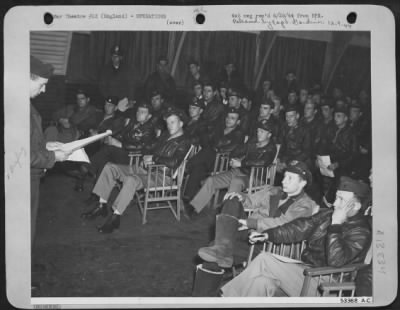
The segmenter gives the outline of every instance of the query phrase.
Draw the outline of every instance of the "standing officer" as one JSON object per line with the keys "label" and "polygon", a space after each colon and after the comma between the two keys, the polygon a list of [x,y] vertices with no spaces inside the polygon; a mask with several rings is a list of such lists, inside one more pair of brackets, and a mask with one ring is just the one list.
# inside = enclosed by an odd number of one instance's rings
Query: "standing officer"
{"label": "standing officer", "polygon": [[101,72],[99,82],[99,89],[102,96],[104,100],[112,96],[116,96],[120,101],[118,105],[118,109],[122,112],[125,112],[125,110],[133,106],[134,90],[134,86],[132,82],[133,78],[128,69],[126,65],[123,61],[123,51],[119,45],[114,45],[111,49],[111,62],[106,65]]}
{"label": "standing officer", "polygon": [[[35,236],[36,220],[39,203],[39,190],[40,178],[44,173],[45,169],[52,168],[57,161],[65,161],[71,153],[58,149],[63,144],[58,142],[46,142],[42,130],[41,116],[32,104],[30,104],[30,163],[31,185],[31,242],[32,244]],[[45,91],[46,84],[53,73],[54,68],[49,64],[45,64],[35,57],[31,56],[30,61],[30,98],[32,99],[36,97],[41,93]],[[57,149],[50,152],[48,149]]]}

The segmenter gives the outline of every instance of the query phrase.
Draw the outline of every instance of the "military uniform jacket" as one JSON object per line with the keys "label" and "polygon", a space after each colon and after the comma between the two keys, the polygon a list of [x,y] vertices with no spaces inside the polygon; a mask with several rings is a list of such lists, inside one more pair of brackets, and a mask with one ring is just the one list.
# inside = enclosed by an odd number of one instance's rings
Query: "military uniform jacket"
{"label": "military uniform jacket", "polygon": [[122,64],[117,70],[113,67],[112,63],[108,63],[103,69],[100,75],[99,84],[99,88],[101,95],[105,98],[112,96],[116,96],[120,100],[124,98],[133,99],[134,95],[134,85],[131,85],[132,77],[129,73],[128,69]]}
{"label": "military uniform jacket", "polygon": [[153,154],[153,161],[157,164],[162,164],[166,166],[171,169],[176,169],[180,165],[188,151],[190,147],[190,142],[185,135],[169,139],[169,134],[165,134],[158,138],[155,144],[149,147],[146,151],[147,154]]}
{"label": "military uniform jacket", "polygon": [[213,136],[211,140],[215,150],[218,152],[230,152],[234,149],[239,145],[243,143],[244,139],[244,135],[243,133],[238,126],[226,135],[224,133],[224,129],[222,126],[218,126],[216,130],[215,136]]}
{"label": "military uniform jacket", "polygon": [[301,122],[302,126],[308,131],[310,138],[311,153],[313,157],[314,157],[316,153],[316,149],[319,143],[320,138],[320,134],[321,124],[320,126],[321,121],[316,117],[314,117],[312,121],[308,122],[303,118]]}
{"label": "military uniform jacket", "polygon": [[42,175],[44,171],[44,169],[48,169],[53,167],[55,163],[55,153],[46,149],[46,142],[44,137],[42,128],[41,117],[35,107],[31,103],[30,108],[30,166],[31,176],[36,176],[38,177]]}
{"label": "military uniform jacket", "polygon": [[335,135],[336,130],[336,126],[333,120],[332,120],[327,123],[323,122],[324,121],[320,122],[319,127],[319,135],[320,137],[317,143],[315,148],[316,154],[321,155],[329,155],[329,151],[331,142],[333,139]]}
{"label": "military uniform jacket", "polygon": [[277,187],[269,185],[265,185],[263,189],[249,195],[245,200],[244,207],[254,209],[254,210],[247,220],[247,227],[262,231],[273,227],[280,226],[297,218],[310,216],[320,208],[304,191],[295,197],[289,198],[291,201],[285,204],[279,205],[279,201],[285,194],[281,187]]}
{"label": "military uniform jacket", "polygon": [[158,90],[163,93],[165,98],[172,101],[172,100],[175,96],[176,89],[176,85],[174,80],[172,76],[168,74],[163,78],[157,71],[155,71],[146,79],[145,84],[145,89],[147,97],[149,98],[154,90]]}
{"label": "military uniform jacket", "polygon": [[216,126],[222,119],[224,115],[225,109],[224,105],[215,99],[214,100],[208,103],[202,114],[203,119],[207,122],[207,126],[209,131],[213,131]]}
{"label": "military uniform jacket", "polygon": [[97,127],[98,134],[99,133],[100,133],[110,130],[113,132],[113,136],[116,137],[116,136],[120,130],[124,127],[124,120],[122,117],[118,116],[113,116],[106,119],[101,120]]}
{"label": "military uniform jacket", "polygon": [[310,160],[311,152],[311,143],[309,133],[300,123],[295,127],[289,127],[286,123],[282,129],[281,138],[280,140],[281,144],[281,148],[280,152],[279,157],[283,162],[287,162],[291,160],[297,160],[305,162]]}
{"label": "military uniform jacket", "polygon": [[324,209],[311,217],[305,218],[298,218],[287,224],[271,229],[265,231],[268,233],[268,240],[277,243],[295,243],[303,240],[307,240],[307,246],[303,251],[301,257],[303,262],[312,266],[317,267],[327,266],[338,267],[349,264],[363,263],[371,243],[371,229],[365,216],[361,214],[357,214],[349,219],[344,223],[340,225],[331,225],[331,217],[334,210],[328,209]]}
{"label": "military uniform jacket", "polygon": [[352,164],[358,153],[358,147],[356,138],[350,126],[346,125],[344,128],[340,129],[336,128],[336,132],[330,145],[330,150],[329,154],[331,158],[331,163],[338,162],[340,170],[345,170],[343,171],[349,172]]}
{"label": "military uniform jacket", "polygon": [[130,150],[141,150],[155,139],[155,132],[153,124],[151,118],[143,124],[138,123],[136,120],[131,120],[128,124],[122,131],[119,135],[118,138],[122,143],[123,148]]}
{"label": "military uniform jacket", "polygon": [[240,145],[233,150],[230,157],[233,158],[242,158],[240,170],[246,174],[250,174],[250,168],[253,166],[262,166],[267,167],[272,163],[274,158],[276,154],[276,144],[269,140],[269,143],[262,147],[258,147],[256,142],[249,142],[243,145]]}
{"label": "military uniform jacket", "polygon": [[208,146],[207,128],[206,123],[203,119],[199,118],[201,119],[196,120],[192,120],[188,123],[184,129],[185,134],[189,140],[191,144],[195,145],[199,145],[204,148]]}

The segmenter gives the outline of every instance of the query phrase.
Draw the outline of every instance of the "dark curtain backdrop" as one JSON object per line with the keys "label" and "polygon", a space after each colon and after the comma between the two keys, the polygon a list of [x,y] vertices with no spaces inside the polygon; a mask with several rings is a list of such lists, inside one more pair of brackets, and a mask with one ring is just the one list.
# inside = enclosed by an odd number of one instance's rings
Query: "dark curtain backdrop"
{"label": "dark curtain backdrop", "polygon": [[371,85],[371,61],[370,48],[355,46],[349,46],[346,50],[343,56],[333,77],[330,88],[329,93],[331,93],[333,87],[336,86],[340,87],[345,93],[353,97],[358,97],[359,92],[363,89],[370,93]]}
{"label": "dark curtain backdrop", "polygon": [[[315,83],[320,83],[321,81],[326,46],[326,42],[281,37],[277,37],[272,49],[265,67],[263,71],[262,79],[265,77],[272,79],[274,83],[274,90],[279,91],[284,80],[288,70],[293,70],[296,74],[298,83],[298,87],[305,86],[309,88]],[[286,94],[279,94],[280,96],[284,96]],[[261,81],[259,87],[262,87]]]}
{"label": "dark curtain backdrop", "polygon": [[[157,59],[159,55],[166,55],[171,57],[170,64],[172,68],[173,56],[179,44],[183,32],[175,32],[175,38],[171,41],[169,32],[130,32],[126,31],[100,32],[95,31],[88,34],[74,33],[72,41],[67,73],[67,82],[76,83],[96,84],[101,69],[110,59],[110,49],[115,44],[119,44],[125,52],[125,61],[138,88],[142,85],[146,77],[155,70]],[[184,87],[189,74],[187,64],[188,60],[194,58],[200,62],[202,70],[211,78],[216,78],[228,59],[235,62],[246,85],[250,88],[254,87],[255,77],[256,34],[241,32],[187,32],[178,61],[174,77],[178,87]],[[277,37],[269,56],[261,77],[270,77],[277,85],[282,82],[288,69],[294,70],[297,75],[298,86],[310,87],[315,83],[321,83],[322,72],[327,42],[281,37]],[[370,49],[350,45],[333,77],[332,85],[339,83],[345,86],[347,91],[353,92],[370,85]],[[272,32],[261,33],[259,38],[261,43],[260,49],[259,66],[273,36]]]}
{"label": "dark curtain backdrop", "polygon": [[247,87],[251,86],[253,75],[255,52],[255,35],[251,33],[235,32],[187,32],[179,60],[175,76],[178,85],[184,85],[189,73],[187,64],[190,59],[196,59],[201,65],[201,70],[207,74],[207,76],[213,79],[217,79],[218,75],[223,69],[224,64],[228,61],[232,61],[236,64],[237,68]]}

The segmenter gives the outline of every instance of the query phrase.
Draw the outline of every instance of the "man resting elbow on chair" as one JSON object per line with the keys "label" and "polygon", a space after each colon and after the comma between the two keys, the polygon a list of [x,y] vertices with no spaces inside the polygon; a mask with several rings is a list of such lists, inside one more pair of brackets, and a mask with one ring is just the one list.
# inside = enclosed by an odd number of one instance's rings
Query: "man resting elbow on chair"
{"label": "man resting elbow on chair", "polygon": [[[228,193],[223,204],[221,214],[217,215],[216,222],[216,231],[214,245],[207,247],[200,248],[198,252],[199,256],[207,262],[217,263],[219,267],[225,268],[229,268],[233,265],[234,255],[241,258],[245,258],[248,251],[248,244],[244,242],[235,242],[243,239],[247,240],[247,232],[238,232],[240,222],[245,228],[254,229],[261,232],[267,229],[282,225],[300,217],[310,217],[319,207],[304,191],[305,185],[312,183],[312,176],[308,168],[303,162],[295,161],[291,161],[287,166],[282,184],[282,188],[266,185],[264,189],[248,196],[237,193]],[[246,219],[244,208],[251,208],[255,211]]]}
{"label": "man resting elbow on chair", "polygon": [[[99,201],[97,206],[91,210],[82,214],[82,217],[86,219],[93,219],[99,216],[107,217],[108,213],[107,203],[111,193],[117,181],[122,182],[122,187],[117,197],[112,205],[113,212],[102,226],[98,227],[98,231],[102,233],[110,233],[120,225],[120,217],[132,200],[136,191],[144,187],[147,182],[147,169],[140,167],[138,168],[127,165],[119,165],[111,163],[107,163],[100,175],[92,192],[100,197]],[[184,114],[176,110],[171,110],[163,117],[166,121],[169,132],[159,138],[151,149],[153,155],[144,155],[143,162],[145,167],[152,163],[165,165],[169,169],[176,169],[183,160],[190,147],[190,143],[183,134]]]}
{"label": "man resting elbow on chair", "polygon": [[[305,218],[299,218],[287,224],[271,229],[266,230],[263,235],[250,236],[250,241],[268,240],[275,243],[294,243],[306,240],[308,243],[300,256],[303,263],[296,263],[284,262],[279,259],[280,256],[266,252],[259,254],[242,273],[222,287],[222,295],[226,297],[233,296],[273,296],[279,286],[288,296],[300,296],[304,278],[303,272],[306,267],[340,267],[348,264],[363,263],[371,243],[371,228],[367,219],[363,214],[364,202],[369,195],[369,187],[364,183],[342,176],[336,195],[336,199],[334,203],[334,210],[324,209],[311,217]],[[315,292],[318,284],[318,277],[311,279],[309,292]],[[327,276],[322,276],[322,281],[326,280]]]}

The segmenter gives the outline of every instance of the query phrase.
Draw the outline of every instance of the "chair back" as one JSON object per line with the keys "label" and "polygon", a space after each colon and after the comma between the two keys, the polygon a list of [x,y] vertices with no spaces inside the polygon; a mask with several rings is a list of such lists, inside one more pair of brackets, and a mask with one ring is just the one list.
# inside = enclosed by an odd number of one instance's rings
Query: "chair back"
{"label": "chair back", "polygon": [[212,171],[212,175],[215,175],[219,173],[227,171],[229,168],[229,163],[230,159],[229,156],[229,152],[220,152],[216,154],[216,155],[213,172]]}

